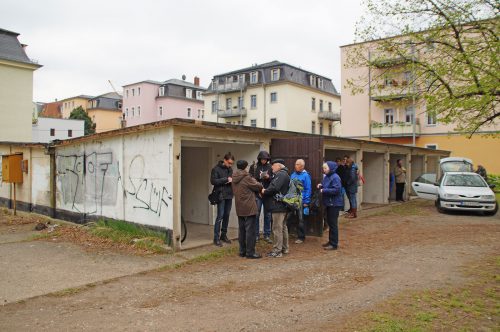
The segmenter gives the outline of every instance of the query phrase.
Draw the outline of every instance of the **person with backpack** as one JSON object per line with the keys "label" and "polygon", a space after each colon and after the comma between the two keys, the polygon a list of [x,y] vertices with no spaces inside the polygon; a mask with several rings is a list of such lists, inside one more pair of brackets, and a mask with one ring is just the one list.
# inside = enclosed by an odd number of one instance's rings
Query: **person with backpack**
{"label": "person with backpack", "polygon": [[232,206],[233,193],[231,185],[232,179],[232,172],[233,174],[232,166],[234,162],[234,156],[229,152],[224,156],[224,160],[220,161],[211,171],[211,183],[214,187],[213,190],[219,194],[220,199],[217,205],[217,216],[214,225],[214,239],[213,241],[214,245],[221,247],[222,245],[221,241],[230,244],[231,242],[227,236],[227,231],[230,213]]}
{"label": "person with backpack", "polygon": [[238,160],[237,165],[237,169],[233,174],[232,187],[235,200],[236,213],[238,217],[239,230],[238,234],[239,244],[239,253],[240,257],[245,257],[249,259],[258,259],[263,257],[255,252],[255,224],[256,226],[255,220],[257,213],[257,204],[255,198],[255,194],[260,192],[263,188],[262,184],[260,183],[246,171],[248,164],[248,162],[244,160]]}
{"label": "person with backpack", "polygon": [[[295,171],[290,175],[291,180],[297,179],[301,183],[303,188],[301,192],[302,204],[302,208],[294,213],[289,213],[289,217],[296,217],[298,220],[297,237],[296,244],[300,244],[305,241],[306,233],[306,229],[305,224],[307,223],[307,219],[309,215],[309,205],[311,201],[311,178],[309,174],[305,169],[305,161],[302,159],[298,159],[295,164]],[[290,220],[291,218],[287,218]]]}
{"label": "person with backpack", "polygon": [[268,188],[262,189],[261,193],[264,200],[264,205],[267,210],[271,212],[273,223],[273,250],[267,254],[268,257],[279,258],[284,254],[288,254],[289,250],[288,239],[288,229],[285,221],[288,210],[287,207],[280,196],[282,197],[288,193],[290,182],[290,178],[288,174],[288,170],[284,165],[285,161],[282,159],[276,159],[272,161],[272,167],[273,175]]}
{"label": "person with backpack", "polygon": [[[271,159],[270,154],[266,151],[260,151],[257,157],[257,163],[252,164],[249,171],[250,175],[254,177],[258,182],[262,184],[264,188],[268,187],[271,181],[272,170],[271,163],[270,164]],[[256,235],[256,241],[258,241],[260,236],[260,219],[261,211],[263,210],[264,219],[263,228],[263,234],[264,240],[268,243],[272,243],[270,238],[271,232],[271,214],[264,206],[263,201],[261,197],[257,195],[256,200],[258,211],[256,217],[256,225],[255,229]]]}
{"label": "person with backpack", "polygon": [[322,201],[326,211],[327,222],[329,227],[329,239],[327,243],[323,244],[325,250],[338,250],[338,219],[339,213],[343,207],[344,203],[341,194],[341,180],[336,172],[338,165],[334,162],[328,161],[323,164],[323,172],[325,175],[321,184],[317,184],[322,194]]}

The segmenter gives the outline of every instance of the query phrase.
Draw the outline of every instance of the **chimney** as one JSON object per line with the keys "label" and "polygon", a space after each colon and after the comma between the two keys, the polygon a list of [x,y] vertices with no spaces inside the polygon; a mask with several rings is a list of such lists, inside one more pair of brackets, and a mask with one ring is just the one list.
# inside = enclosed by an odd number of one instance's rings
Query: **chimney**
{"label": "chimney", "polygon": [[194,79],[194,84],[195,86],[199,86],[200,85],[200,81],[199,77],[195,76]]}

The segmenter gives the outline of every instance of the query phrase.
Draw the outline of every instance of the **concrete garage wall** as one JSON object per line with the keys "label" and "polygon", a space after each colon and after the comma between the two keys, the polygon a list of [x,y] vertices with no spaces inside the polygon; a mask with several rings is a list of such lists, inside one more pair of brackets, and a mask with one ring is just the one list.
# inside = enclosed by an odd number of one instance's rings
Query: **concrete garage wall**
{"label": "concrete garage wall", "polygon": [[361,187],[363,191],[363,203],[374,203],[381,204],[386,203],[384,196],[385,187],[389,185],[384,183],[384,154],[380,153],[363,152],[363,170],[362,170],[365,180],[365,184]]}
{"label": "concrete garage wall", "polygon": [[182,162],[181,167],[181,183],[182,188],[181,195],[181,203],[182,215],[185,221],[203,224],[210,224],[210,217],[211,210],[208,204],[200,204],[200,202],[207,203],[208,190],[208,183],[210,179],[210,172],[206,166],[210,164],[210,148],[206,147],[183,147],[181,151],[181,158]]}
{"label": "concrete garage wall", "polygon": [[171,158],[171,145],[172,139],[169,128],[160,129],[123,136],[119,135],[107,138],[58,147],[55,151],[57,179],[56,199],[59,217],[78,218],[83,221],[90,217],[101,216],[167,229],[173,228]]}

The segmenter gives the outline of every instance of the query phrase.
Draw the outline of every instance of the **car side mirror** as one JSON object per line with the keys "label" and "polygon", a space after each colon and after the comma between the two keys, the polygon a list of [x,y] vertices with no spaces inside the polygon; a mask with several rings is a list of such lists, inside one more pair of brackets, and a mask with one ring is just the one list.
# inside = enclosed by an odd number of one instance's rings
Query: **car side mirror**
{"label": "car side mirror", "polygon": [[494,188],[496,187],[496,184],[489,184],[489,188],[493,189]]}

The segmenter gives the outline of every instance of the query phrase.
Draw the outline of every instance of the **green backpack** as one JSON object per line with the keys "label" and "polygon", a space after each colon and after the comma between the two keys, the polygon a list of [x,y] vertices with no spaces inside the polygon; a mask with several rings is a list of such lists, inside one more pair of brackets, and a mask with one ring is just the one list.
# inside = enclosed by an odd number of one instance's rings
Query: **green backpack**
{"label": "green backpack", "polygon": [[297,179],[291,179],[289,183],[289,187],[288,192],[284,195],[280,194],[276,194],[276,200],[284,203],[287,207],[292,210],[300,210],[302,206],[302,192],[304,188],[302,182]]}

